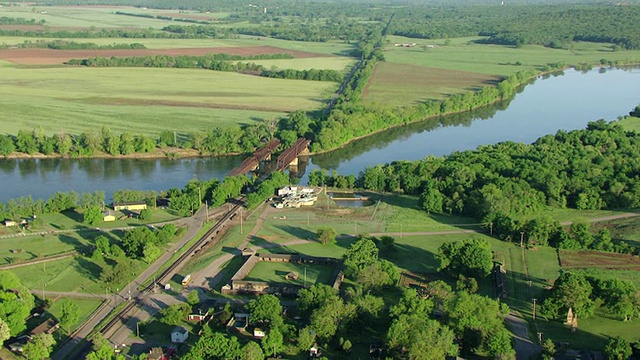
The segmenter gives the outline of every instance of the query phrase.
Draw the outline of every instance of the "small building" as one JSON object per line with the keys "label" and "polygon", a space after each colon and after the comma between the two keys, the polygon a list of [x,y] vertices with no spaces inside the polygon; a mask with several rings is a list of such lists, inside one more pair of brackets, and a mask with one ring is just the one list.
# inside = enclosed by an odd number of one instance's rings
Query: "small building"
{"label": "small building", "polygon": [[265,331],[259,328],[255,328],[253,332],[253,336],[257,338],[264,338],[266,335]]}
{"label": "small building", "polygon": [[188,330],[185,328],[181,326],[177,326],[172,330],[171,335],[171,342],[174,343],[183,343],[187,340],[188,336]]}
{"label": "small building", "polygon": [[242,250],[242,255],[243,257],[248,256],[252,256],[256,254],[256,251],[254,249],[250,248],[247,247]]}
{"label": "small building", "polygon": [[59,323],[56,321],[52,319],[47,319],[47,320],[40,324],[30,332],[30,336],[32,336],[42,334],[53,334],[59,327]]}
{"label": "small building", "polygon": [[210,312],[210,310],[211,306],[207,303],[204,304],[198,308],[196,313],[190,314],[188,316],[188,320],[191,321],[205,321]]}
{"label": "small building", "polygon": [[161,347],[155,347],[151,349],[147,357],[148,360],[164,360],[164,352]]}
{"label": "small building", "polygon": [[294,281],[299,279],[299,273],[293,271],[287,274],[286,274],[285,278],[288,280],[294,280]]}
{"label": "small building", "polygon": [[108,210],[103,211],[103,221],[106,222],[112,222],[116,220],[116,216],[114,211],[113,213],[113,211],[108,209]]}
{"label": "small building", "polygon": [[230,319],[228,324],[227,325],[228,327],[232,327],[238,330],[244,330],[249,324],[249,314],[241,313],[235,313],[233,318]]}
{"label": "small building", "polygon": [[138,211],[142,210],[147,209],[147,205],[145,201],[140,201],[136,202],[122,202],[118,203],[114,202],[113,205],[113,210],[116,211],[128,210],[129,211]]}
{"label": "small building", "polygon": [[12,220],[4,220],[3,223],[5,227],[9,227],[16,226],[17,224],[17,222]]}

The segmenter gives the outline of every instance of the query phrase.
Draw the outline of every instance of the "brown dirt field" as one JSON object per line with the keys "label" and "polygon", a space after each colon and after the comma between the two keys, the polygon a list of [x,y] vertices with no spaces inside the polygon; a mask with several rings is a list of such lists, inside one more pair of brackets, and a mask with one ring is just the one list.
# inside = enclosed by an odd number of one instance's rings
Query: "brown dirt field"
{"label": "brown dirt field", "polygon": [[162,55],[176,56],[183,55],[189,55],[193,56],[204,55],[214,53],[221,53],[244,56],[253,55],[280,54],[286,53],[298,58],[326,57],[327,55],[308,52],[290,50],[269,46],[252,46],[250,47],[224,47],[202,48],[157,49],[139,49],[125,50],[121,49],[107,50],[63,50],[41,49],[12,49],[0,50],[0,59],[22,65],[42,65],[61,64],[71,59],[81,59],[99,56],[104,57],[136,57]]}
{"label": "brown dirt field", "polygon": [[640,257],[631,255],[604,252],[590,251],[576,251],[560,250],[560,256],[561,266],[564,268],[596,268],[617,269],[640,270]]}

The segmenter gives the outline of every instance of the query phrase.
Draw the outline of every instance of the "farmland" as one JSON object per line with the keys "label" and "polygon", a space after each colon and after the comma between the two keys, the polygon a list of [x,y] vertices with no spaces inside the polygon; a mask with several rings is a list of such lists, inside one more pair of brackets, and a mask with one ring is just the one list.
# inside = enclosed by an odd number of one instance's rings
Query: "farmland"
{"label": "farmland", "polygon": [[314,109],[322,106],[322,99],[328,97],[336,87],[334,83],[261,78],[242,74],[187,69],[79,68],[62,68],[55,71],[46,68],[30,69],[1,67],[0,105],[4,109],[0,118],[0,131],[14,134],[21,129],[43,128],[49,134],[61,131],[72,133],[95,130],[97,126],[107,126],[118,133],[126,131],[145,134],[158,134],[161,130],[200,131],[216,126],[228,126],[253,123],[254,119],[262,119],[278,117],[284,113],[302,108]]}

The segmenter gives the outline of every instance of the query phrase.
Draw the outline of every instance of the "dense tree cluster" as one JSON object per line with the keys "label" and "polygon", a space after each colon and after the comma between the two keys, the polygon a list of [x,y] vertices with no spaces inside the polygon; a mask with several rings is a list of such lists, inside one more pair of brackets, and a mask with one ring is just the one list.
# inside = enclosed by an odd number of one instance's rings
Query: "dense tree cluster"
{"label": "dense tree cluster", "polygon": [[637,23],[632,20],[640,16],[640,9],[635,6],[615,6],[600,4],[557,4],[552,7],[544,5],[509,6],[498,7],[492,6],[461,6],[435,7],[427,5],[399,9],[395,15],[396,19],[390,29],[390,34],[419,38],[447,38],[482,35],[489,37],[482,42],[519,46],[529,44],[535,44],[553,47],[566,47],[573,41],[588,41],[613,43],[624,49],[640,49],[640,30]]}
{"label": "dense tree cluster", "polygon": [[34,306],[34,297],[30,292],[20,281],[16,275],[8,271],[4,270],[0,272],[0,319],[8,326],[11,336],[16,336],[26,329],[26,320]]}
{"label": "dense tree cluster", "polygon": [[481,279],[489,275],[493,266],[493,258],[490,245],[488,241],[484,239],[471,238],[465,240],[449,242],[442,244],[438,251],[438,258],[440,262],[439,270],[446,270],[447,272],[456,276],[461,275],[477,279]]}
{"label": "dense tree cluster", "polygon": [[640,295],[633,282],[614,278],[602,278],[596,275],[584,274],[579,271],[565,272],[554,282],[554,286],[548,293],[541,307],[541,314],[551,319],[565,320],[570,308],[578,318],[587,318],[593,315],[598,308],[616,318],[626,321],[640,317]]}
{"label": "dense tree cluster", "polygon": [[79,194],[74,191],[70,192],[56,192],[48,200],[39,199],[35,200],[30,196],[7,200],[7,204],[0,202],[0,216],[6,219],[17,220],[21,218],[31,217],[47,213],[58,213],[66,211],[75,210],[82,212],[94,206],[102,207],[106,195],[101,191],[97,191],[93,193],[85,193]]}

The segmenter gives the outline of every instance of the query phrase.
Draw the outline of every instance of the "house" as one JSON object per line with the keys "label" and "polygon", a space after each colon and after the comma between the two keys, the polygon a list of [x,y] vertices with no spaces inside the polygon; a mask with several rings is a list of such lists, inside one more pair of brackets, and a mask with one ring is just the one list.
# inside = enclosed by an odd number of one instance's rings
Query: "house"
{"label": "house", "polygon": [[108,210],[103,211],[103,221],[106,222],[111,222],[116,220],[116,218],[115,213],[111,210],[108,209]]}
{"label": "house", "polygon": [[172,330],[171,335],[171,342],[174,343],[183,343],[187,340],[188,336],[188,330],[185,328],[181,326],[177,326]]}
{"label": "house", "polygon": [[253,332],[253,336],[257,338],[264,338],[266,335],[265,331],[259,328],[255,328]]}
{"label": "house", "polygon": [[249,322],[249,314],[241,313],[235,313],[233,318],[230,319],[228,324],[226,325],[229,327],[233,327],[237,329],[238,330],[243,330],[248,326]]}
{"label": "house", "polygon": [[293,271],[287,274],[286,274],[285,278],[288,280],[298,280],[299,278],[299,274],[297,272],[293,272]]}
{"label": "house", "polygon": [[197,313],[189,314],[188,316],[188,320],[191,321],[204,321],[209,314],[209,312],[210,306],[205,304],[204,304],[197,309]]}
{"label": "house", "polygon": [[140,201],[136,202],[122,202],[118,203],[114,202],[113,205],[113,210],[116,211],[128,210],[129,211],[138,211],[142,210],[147,209],[147,205],[145,201]]}
{"label": "house", "polygon": [[52,319],[47,319],[47,320],[40,324],[30,332],[30,336],[32,336],[42,334],[53,334],[59,327],[59,323],[56,321]]}

